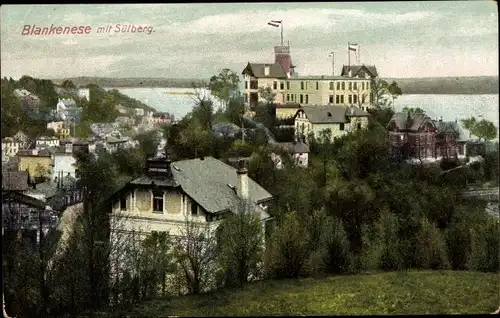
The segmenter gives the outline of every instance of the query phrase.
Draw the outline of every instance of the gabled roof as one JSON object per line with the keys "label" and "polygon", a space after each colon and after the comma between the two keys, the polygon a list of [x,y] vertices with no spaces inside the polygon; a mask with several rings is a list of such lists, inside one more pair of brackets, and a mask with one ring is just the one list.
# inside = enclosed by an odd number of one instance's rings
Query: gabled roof
{"label": "gabled roof", "polygon": [[349,65],[343,65],[341,76],[347,76],[349,72],[349,68],[352,72],[352,76],[360,75],[360,76],[364,77],[364,74],[361,73],[367,72],[371,77],[377,77],[378,73],[375,66],[367,65],[353,65],[347,66]]}
{"label": "gabled roof", "polygon": [[[151,185],[151,182],[158,186],[171,187],[179,187],[190,197],[199,204],[202,208],[211,213],[216,213],[224,211],[234,211],[235,207],[239,206],[241,200],[237,195],[234,189],[229,186],[238,187],[238,181],[236,169],[225,163],[212,157],[201,158],[172,162],[171,167],[172,177],[161,176],[155,177],[145,175],[131,181],[127,186],[141,185],[146,186]],[[272,195],[253,180],[249,178],[248,184],[250,201],[256,203],[267,201],[272,199]]]}
{"label": "gabled roof", "polygon": [[393,115],[387,126],[389,129],[393,124],[398,130],[405,131],[410,131],[414,132],[418,131],[421,126],[426,122],[430,123],[435,127],[435,122],[429,117],[424,114],[418,113],[398,112]]}
{"label": "gabled roof", "polygon": [[278,143],[278,145],[287,151],[291,152],[292,153],[309,153],[310,151],[308,145],[302,142],[282,142]]}
{"label": "gabled roof", "polygon": [[24,191],[29,188],[28,179],[29,175],[27,171],[7,171],[2,173],[2,190],[9,191]]}
{"label": "gabled roof", "polygon": [[457,122],[451,121],[434,121],[436,128],[438,133],[452,133],[456,135],[457,141],[464,141],[468,140],[468,139],[465,133],[461,127]]}
{"label": "gabled roof", "polygon": [[[279,63],[252,63],[248,62],[247,66],[245,68],[241,74],[247,74],[254,77],[259,78],[283,78],[283,79],[287,78],[287,74]],[[265,75],[265,67],[269,67],[269,75]]]}
{"label": "gabled roof", "polygon": [[297,111],[296,115],[301,112],[304,112],[307,118],[311,123],[316,124],[341,123],[346,123],[349,116],[350,117],[366,117],[370,115],[358,107],[352,106],[322,106],[310,105],[308,106],[302,106],[302,108]]}

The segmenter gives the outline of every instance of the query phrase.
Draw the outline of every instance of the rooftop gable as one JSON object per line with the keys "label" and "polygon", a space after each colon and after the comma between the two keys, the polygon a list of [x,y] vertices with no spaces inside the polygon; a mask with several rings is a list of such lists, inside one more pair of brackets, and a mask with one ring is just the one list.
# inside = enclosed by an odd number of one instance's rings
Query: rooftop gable
{"label": "rooftop gable", "polygon": [[302,106],[302,108],[297,111],[296,115],[302,112],[304,112],[307,118],[311,123],[316,124],[322,124],[345,123],[348,121],[348,117],[368,117],[369,115],[366,111],[354,106],[346,107],[348,106],[322,106],[310,105],[308,106]]}
{"label": "rooftop gable", "polygon": [[[279,63],[252,63],[248,62],[247,66],[245,68],[241,74],[247,74],[254,77],[259,78],[287,78],[287,74]],[[269,66],[269,75],[265,75],[265,68]]]}

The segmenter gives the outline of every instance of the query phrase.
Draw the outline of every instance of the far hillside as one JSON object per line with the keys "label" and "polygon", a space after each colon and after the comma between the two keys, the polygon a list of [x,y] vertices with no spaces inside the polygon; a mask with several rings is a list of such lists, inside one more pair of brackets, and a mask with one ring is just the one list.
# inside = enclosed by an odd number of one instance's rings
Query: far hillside
{"label": "far hillside", "polygon": [[388,82],[396,81],[404,94],[499,94],[499,81],[498,77],[492,76],[483,76],[481,77],[444,77],[422,78],[385,78]]}
{"label": "far hillside", "polygon": [[[401,88],[404,94],[498,94],[499,90],[498,76],[480,76],[478,77],[443,77],[421,78],[383,78],[390,81],[395,80]],[[82,87],[94,84],[103,87],[113,88],[126,87],[147,87],[176,88],[192,88],[194,83],[197,87],[206,86],[206,80],[198,78],[150,78],[146,77],[128,78],[85,77],[66,78],[71,81],[78,87]],[[54,84],[60,84],[66,79],[53,79]]]}

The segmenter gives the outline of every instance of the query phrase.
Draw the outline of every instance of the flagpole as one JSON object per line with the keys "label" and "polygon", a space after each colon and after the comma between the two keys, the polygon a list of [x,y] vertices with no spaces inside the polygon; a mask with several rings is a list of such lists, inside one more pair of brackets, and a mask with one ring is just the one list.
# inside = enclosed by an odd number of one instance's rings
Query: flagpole
{"label": "flagpole", "polygon": [[335,61],[334,63],[335,59],[335,52],[332,51],[332,76],[335,76]]}
{"label": "flagpole", "polygon": [[348,74],[350,70],[350,42],[348,42]]}
{"label": "flagpole", "polygon": [[281,23],[281,46],[285,45],[284,44],[283,39],[283,22],[281,21],[280,25]]}

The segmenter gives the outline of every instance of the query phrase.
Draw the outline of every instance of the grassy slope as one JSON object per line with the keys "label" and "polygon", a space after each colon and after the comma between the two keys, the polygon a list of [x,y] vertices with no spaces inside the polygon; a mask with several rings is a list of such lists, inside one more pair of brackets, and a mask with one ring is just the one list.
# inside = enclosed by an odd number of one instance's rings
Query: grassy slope
{"label": "grassy slope", "polygon": [[224,290],[204,295],[175,297],[170,300],[158,300],[145,302],[138,305],[131,311],[127,311],[127,315],[155,317],[172,315],[179,316],[220,316],[263,315],[352,315],[403,314],[442,314],[491,313],[499,307],[499,280],[497,274],[470,272],[436,271],[411,271],[347,276],[337,276],[325,278],[311,278],[295,280],[257,282],[237,290]]}

